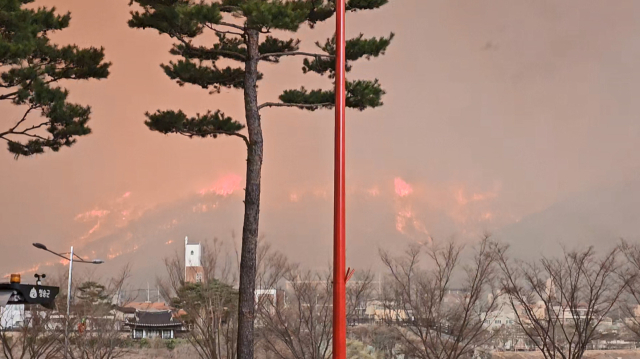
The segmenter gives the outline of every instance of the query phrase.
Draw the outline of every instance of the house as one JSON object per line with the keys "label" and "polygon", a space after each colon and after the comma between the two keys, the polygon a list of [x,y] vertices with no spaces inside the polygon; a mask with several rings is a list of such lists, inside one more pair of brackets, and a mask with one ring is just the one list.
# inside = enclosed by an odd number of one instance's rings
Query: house
{"label": "house", "polygon": [[116,313],[115,312],[116,317],[120,323],[124,323],[131,319],[135,319],[136,312],[139,311],[153,312],[158,311],[170,311],[174,310],[163,302],[131,302],[118,307]]}
{"label": "house", "polygon": [[505,326],[509,326],[513,325],[517,323],[517,315],[513,309],[509,307],[505,307],[492,312],[484,313],[484,321],[483,325],[490,330],[496,330],[501,328]]}
{"label": "house", "polygon": [[131,335],[132,339],[141,339],[146,338],[150,339],[154,338],[171,339],[176,338],[176,333],[182,326],[182,322],[174,318],[173,313],[169,310],[147,311],[136,310],[133,318],[129,318],[125,321],[124,325],[128,326],[131,330]]}
{"label": "house", "polygon": [[370,319],[377,323],[383,322],[387,321],[402,322],[410,321],[414,319],[409,311],[397,306],[395,303],[391,302],[376,301],[368,302],[364,312],[364,317]]}

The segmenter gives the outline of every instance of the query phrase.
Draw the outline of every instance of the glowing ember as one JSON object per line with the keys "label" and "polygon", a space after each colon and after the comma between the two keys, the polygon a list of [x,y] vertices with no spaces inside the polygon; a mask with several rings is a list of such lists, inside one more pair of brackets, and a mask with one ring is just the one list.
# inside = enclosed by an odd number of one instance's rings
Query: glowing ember
{"label": "glowing ember", "polygon": [[242,189],[242,177],[235,174],[230,174],[225,176],[220,179],[211,187],[200,190],[199,192],[202,196],[208,193],[214,193],[221,196],[226,196],[230,195],[237,190]]}
{"label": "glowing ember", "polygon": [[400,177],[396,177],[394,181],[395,189],[396,194],[401,197],[405,197],[412,193],[413,192],[413,188],[407,183],[402,179]]}
{"label": "glowing ember", "polygon": [[165,245],[169,245],[173,243],[173,240],[168,240],[170,241],[165,242]]}

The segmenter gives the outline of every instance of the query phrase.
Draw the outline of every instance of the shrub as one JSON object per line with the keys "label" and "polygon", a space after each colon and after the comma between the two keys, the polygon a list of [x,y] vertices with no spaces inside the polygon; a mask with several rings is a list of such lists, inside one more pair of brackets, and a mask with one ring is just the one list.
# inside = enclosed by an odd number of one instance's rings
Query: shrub
{"label": "shrub", "polygon": [[140,348],[149,348],[150,346],[149,340],[145,338],[141,339],[140,338],[139,344]]}
{"label": "shrub", "polygon": [[174,350],[176,346],[176,340],[174,339],[170,339],[165,342],[166,349],[167,348],[169,350]]}

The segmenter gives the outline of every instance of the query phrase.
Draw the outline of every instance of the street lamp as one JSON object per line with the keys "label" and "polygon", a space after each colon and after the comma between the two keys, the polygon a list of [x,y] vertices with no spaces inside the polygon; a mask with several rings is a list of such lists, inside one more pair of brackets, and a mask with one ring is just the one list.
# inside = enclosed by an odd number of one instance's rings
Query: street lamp
{"label": "street lamp", "polygon": [[[57,256],[69,261],[69,271],[68,280],[67,301],[66,316],[65,335],[65,349],[64,358],[66,359],[68,356],[68,348],[69,344],[68,337],[69,339],[68,332],[70,313],[70,305],[72,282],[72,271],[74,259],[74,255],[76,257],[75,261],[80,263],[99,264],[104,263],[104,261],[99,259],[90,260],[86,260],[76,254],[74,254],[74,250],[72,245],[69,253],[59,253],[49,250],[44,244],[38,243],[33,243],[33,246],[37,248],[51,253]],[[69,254],[68,258],[63,255],[65,254]]]}

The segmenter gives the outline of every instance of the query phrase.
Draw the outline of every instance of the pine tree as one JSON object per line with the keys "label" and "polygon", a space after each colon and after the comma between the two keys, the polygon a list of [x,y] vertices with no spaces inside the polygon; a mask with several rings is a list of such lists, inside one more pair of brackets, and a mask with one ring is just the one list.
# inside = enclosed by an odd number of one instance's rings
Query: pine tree
{"label": "pine tree", "polygon": [[[300,40],[295,38],[283,39],[274,36],[272,30],[296,33],[305,24],[311,27],[332,17],[335,12],[335,0],[130,0],[142,8],[131,12],[130,28],[151,28],[176,40],[170,52],[180,59],[161,65],[166,75],[181,85],[192,84],[217,93],[223,88],[244,90],[245,125],[229,117],[219,109],[191,116],[179,110],[160,110],[147,114],[146,124],[151,130],[166,134],[172,133],[192,137],[217,137],[221,135],[240,137],[247,145],[247,159],[244,220],[242,240],[239,298],[238,359],[253,359],[253,331],[255,278],[256,274],[256,251],[258,232],[263,141],[260,112],[267,107],[291,107],[309,110],[332,108],[335,102],[334,90],[309,90],[303,87],[284,91],[277,102],[258,103],[257,84],[264,77],[258,70],[258,64],[262,62],[277,64],[283,56],[302,56],[304,73],[313,72],[333,79],[335,67],[335,36],[317,45],[320,51],[316,53],[299,51]],[[347,82],[347,106],[361,110],[381,106],[384,92],[378,80],[356,80]],[[393,37],[393,32],[389,37],[366,38],[362,35],[347,41],[346,57],[347,61],[346,70],[351,70],[352,63],[363,58],[368,59],[384,54]],[[376,9],[386,4],[389,0],[347,0],[347,10],[354,11]],[[214,33],[218,40],[207,47],[195,43],[204,37]],[[235,67],[227,64],[237,62]],[[247,136],[243,133],[246,124]]]}
{"label": "pine tree", "polygon": [[9,151],[17,157],[41,153],[48,149],[56,151],[65,146],[70,146],[76,142],[76,137],[87,135],[91,131],[87,124],[90,118],[90,107],[67,102],[68,90],[53,85],[62,80],[104,79],[108,76],[110,63],[104,62],[104,49],[90,48],[80,48],[76,45],[60,46],[51,43],[48,34],[69,27],[70,14],[57,15],[54,8],[24,8],[34,0],[0,0],[0,88],[4,90],[0,95],[0,99],[26,108],[23,116],[4,132],[0,132],[0,139],[7,141]]}

